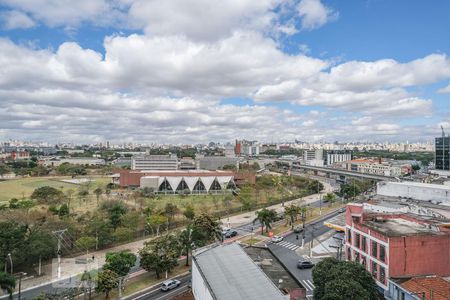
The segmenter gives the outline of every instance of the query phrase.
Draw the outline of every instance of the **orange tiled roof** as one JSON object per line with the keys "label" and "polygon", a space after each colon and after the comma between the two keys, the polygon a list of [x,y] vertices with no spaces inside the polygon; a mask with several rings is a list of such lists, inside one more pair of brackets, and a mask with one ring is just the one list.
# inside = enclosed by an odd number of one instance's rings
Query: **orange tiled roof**
{"label": "orange tiled roof", "polygon": [[420,298],[424,292],[425,294],[425,300],[450,300],[450,282],[440,277],[420,277],[418,278],[413,278],[409,280],[402,283],[401,286],[409,291],[418,294]]}

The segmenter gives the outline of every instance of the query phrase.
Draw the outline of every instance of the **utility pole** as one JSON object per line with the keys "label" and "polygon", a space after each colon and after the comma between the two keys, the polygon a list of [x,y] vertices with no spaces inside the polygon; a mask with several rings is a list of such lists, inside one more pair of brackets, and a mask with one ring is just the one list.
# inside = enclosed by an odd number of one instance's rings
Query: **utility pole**
{"label": "utility pole", "polygon": [[58,262],[57,273],[57,277],[60,278],[61,278],[61,251],[62,253],[61,246],[61,241],[64,234],[67,230],[68,229],[65,229],[61,230],[53,231],[53,234],[57,237],[58,241],[57,246],[57,256]]}
{"label": "utility pole", "polygon": [[312,250],[313,246],[314,234],[314,225],[311,225],[311,234],[310,249],[310,253],[309,257],[312,258]]}
{"label": "utility pole", "polygon": [[320,205],[319,215],[323,214],[322,213],[322,203],[321,194],[320,187],[320,183],[317,179],[317,188],[319,195],[319,207]]}

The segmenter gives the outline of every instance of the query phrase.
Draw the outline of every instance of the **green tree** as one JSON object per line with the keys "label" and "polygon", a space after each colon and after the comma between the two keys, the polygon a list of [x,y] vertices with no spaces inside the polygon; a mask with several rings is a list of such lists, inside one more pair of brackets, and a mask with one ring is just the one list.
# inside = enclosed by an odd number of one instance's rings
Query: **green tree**
{"label": "green tree", "polygon": [[60,218],[63,218],[69,216],[69,209],[68,205],[64,203],[65,204],[62,204],[58,211],[58,214]]}
{"label": "green tree", "polygon": [[117,228],[113,235],[116,242],[127,242],[132,240],[133,238],[134,231],[132,229],[125,227],[121,227]]}
{"label": "green tree", "polygon": [[212,241],[217,240],[222,241],[223,239],[222,231],[218,222],[213,219],[210,215],[206,214],[200,214],[194,218],[193,225],[195,229],[204,234],[207,241]]}
{"label": "green tree", "polygon": [[166,204],[164,208],[164,213],[165,215],[168,219],[169,224],[171,223],[176,215],[177,214],[179,213],[179,210],[177,206],[176,205],[169,202],[169,203]]}
{"label": "green tree", "polygon": [[27,211],[28,212],[30,208],[31,208],[35,206],[35,202],[33,200],[27,199],[19,200],[16,198],[12,198],[9,202],[9,208],[12,209],[23,209]]}
{"label": "green tree", "polygon": [[26,248],[26,242],[28,226],[22,223],[15,221],[0,221],[0,260],[3,264],[7,259],[7,255],[10,254],[12,255],[12,260],[18,265],[22,263],[25,259],[27,254],[25,250]]}
{"label": "green tree", "polygon": [[293,230],[294,226],[294,222],[297,218],[297,215],[301,213],[301,211],[300,207],[294,204],[289,205],[291,206],[285,207],[285,216],[286,216],[290,218],[291,227]]}
{"label": "green tree", "polygon": [[78,238],[75,243],[76,245],[76,246],[86,251],[86,256],[90,249],[94,248],[96,244],[96,239],[95,237],[86,236]]}
{"label": "green tree", "polygon": [[94,191],[95,196],[96,194],[97,208],[99,205],[99,201],[101,194],[102,196],[103,191],[101,187],[97,187]]}
{"label": "green tree", "polygon": [[192,221],[194,219],[195,215],[195,211],[192,205],[188,204],[185,209],[183,213],[183,214],[188,220]]}
{"label": "green tree", "polygon": [[119,276],[122,277],[127,275],[132,267],[136,264],[136,255],[132,253],[125,251],[120,252],[110,252],[106,253],[106,258],[104,268],[106,270],[110,270],[114,272]]}
{"label": "green tree", "polygon": [[257,221],[261,222],[260,223],[261,229],[261,233],[262,235],[264,231],[264,227],[266,228],[266,232],[268,232],[268,229],[272,229],[271,224],[276,218],[277,214],[275,210],[271,210],[264,208],[261,210],[256,212],[256,217],[253,221],[254,224]]}
{"label": "green tree", "polygon": [[333,206],[331,205],[336,201],[336,197],[334,193],[327,193],[323,198],[324,201],[329,203],[329,206]]}
{"label": "green tree", "polygon": [[254,196],[254,189],[252,186],[248,185],[243,185],[245,186],[242,186],[239,192],[238,196],[237,196],[242,205],[242,209],[245,210],[251,210],[255,207],[256,203],[256,200]]}
{"label": "green tree", "polygon": [[78,197],[81,203],[81,201],[82,201],[86,202],[87,198],[89,195],[89,191],[87,189],[83,188],[81,188],[78,192]]}
{"label": "green tree", "polygon": [[85,227],[86,234],[89,236],[94,236],[96,239],[96,251],[100,247],[111,244],[114,240],[113,233],[113,229],[110,223],[106,220],[106,216],[101,212],[96,212],[92,217],[92,218],[88,220],[87,224]]}
{"label": "green tree", "polygon": [[122,224],[123,217],[127,211],[126,207],[121,203],[120,202],[115,204],[108,210],[110,222],[114,230]]}
{"label": "green tree", "polygon": [[343,278],[339,278],[329,282],[325,284],[324,295],[321,299],[326,300],[337,300],[358,299],[371,299],[369,292],[365,291],[362,286],[358,282],[354,281],[350,281]]}
{"label": "green tree", "polygon": [[222,198],[222,204],[225,209],[226,209],[228,214],[229,214],[230,210],[232,206],[232,202],[233,198],[231,195],[228,194],[226,195]]}
{"label": "green tree", "polygon": [[81,276],[80,281],[81,281],[85,294],[87,291],[88,297],[88,299],[91,300],[92,296],[92,290],[94,287],[95,282],[98,280],[97,275],[97,270],[87,271],[85,270]]}
{"label": "green tree", "polygon": [[205,245],[206,238],[200,231],[191,224],[189,224],[185,229],[178,233],[177,237],[180,245],[180,249],[182,254],[186,255],[186,266],[189,266],[189,255],[195,247],[199,247]]}
{"label": "green tree", "polygon": [[110,291],[117,287],[118,283],[119,277],[116,273],[108,269],[104,270],[98,274],[96,290],[101,293],[105,293],[105,298],[108,299]]}
{"label": "green tree", "polygon": [[155,272],[158,280],[163,272],[171,272],[178,264],[178,259],[180,251],[179,245],[176,237],[172,235],[165,235],[152,240],[145,243],[145,246],[139,252],[141,258],[140,263],[141,267],[149,272]]}
{"label": "green tree", "polygon": [[156,227],[156,235],[158,236],[160,231],[160,227],[163,225],[167,224],[168,220],[169,219],[165,216],[159,214],[155,214],[150,216],[147,218],[147,225],[149,226],[153,233],[154,233]]}
{"label": "green tree", "polygon": [[[364,292],[363,297],[358,299],[368,299],[373,300],[377,299],[377,290],[375,281],[372,277],[361,264],[353,262],[339,261],[334,258],[325,258],[314,267],[312,272],[314,284],[316,287],[314,291],[314,299],[345,299],[338,295],[349,295],[353,292],[357,294]],[[343,285],[341,285],[343,277],[347,283]]]}
{"label": "green tree", "polygon": [[3,164],[0,164],[0,176],[2,176],[11,172],[11,169],[7,166]]}
{"label": "green tree", "polygon": [[0,288],[5,291],[9,294],[9,299],[13,300],[13,295],[12,295],[15,288],[16,283],[15,278],[11,275],[7,273],[3,272],[0,272]]}
{"label": "green tree", "polygon": [[53,236],[50,234],[41,230],[37,230],[32,233],[28,239],[27,244],[28,242],[27,252],[30,258],[38,262],[38,275],[41,276],[42,266],[42,260],[50,259],[54,255],[56,247],[56,242]]}
{"label": "green tree", "polygon": [[35,200],[39,203],[44,204],[59,204],[65,198],[63,193],[59,190],[55,188],[48,186],[45,186],[37,188],[32,192],[31,199]]}

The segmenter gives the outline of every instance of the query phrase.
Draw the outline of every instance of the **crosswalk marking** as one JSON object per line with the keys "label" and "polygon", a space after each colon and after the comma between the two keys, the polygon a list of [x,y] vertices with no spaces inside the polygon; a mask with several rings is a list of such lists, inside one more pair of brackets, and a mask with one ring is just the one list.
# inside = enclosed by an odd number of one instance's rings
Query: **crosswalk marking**
{"label": "crosswalk marking", "polygon": [[291,243],[290,242],[282,241],[283,242],[279,242],[278,245],[282,246],[291,250],[294,251],[299,248],[299,246]]}
{"label": "crosswalk marking", "polygon": [[307,291],[313,291],[315,287],[313,283],[309,279],[307,280],[301,280],[302,285],[304,286]]}

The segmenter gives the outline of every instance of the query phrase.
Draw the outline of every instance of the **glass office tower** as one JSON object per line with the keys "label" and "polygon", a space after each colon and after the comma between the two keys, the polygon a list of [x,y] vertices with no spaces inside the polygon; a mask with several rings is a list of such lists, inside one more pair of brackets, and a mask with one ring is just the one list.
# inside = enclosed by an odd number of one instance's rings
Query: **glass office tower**
{"label": "glass office tower", "polygon": [[450,170],[450,137],[439,137],[435,139],[435,166],[437,170]]}

